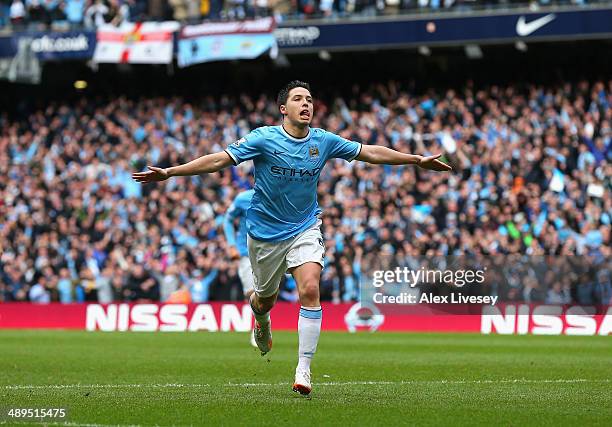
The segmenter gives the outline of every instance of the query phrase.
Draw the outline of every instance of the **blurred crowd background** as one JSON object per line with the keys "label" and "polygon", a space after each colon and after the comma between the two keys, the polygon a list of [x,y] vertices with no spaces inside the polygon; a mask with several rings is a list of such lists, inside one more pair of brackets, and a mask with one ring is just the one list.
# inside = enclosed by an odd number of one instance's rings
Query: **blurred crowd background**
{"label": "blurred crowd background", "polygon": [[[313,124],[350,139],[419,154],[443,153],[456,172],[441,175],[411,167],[376,166],[340,160],[330,161],[322,172],[319,187],[327,260],[321,283],[323,300],[354,301],[359,297],[359,284],[372,270],[421,265],[418,258],[468,257],[473,265],[495,264],[483,289],[505,301],[597,304],[611,303],[610,248],[612,153],[612,80],[580,80],[544,85],[514,83],[477,86],[469,82],[456,89],[417,89],[406,81],[394,80],[353,87],[339,97],[313,86],[316,102]],[[251,162],[207,176],[172,179],[162,184],[142,186],[131,179],[130,174],[149,165],[168,167],[222,149],[258,126],[279,124],[279,115],[272,91],[256,96],[244,94],[187,98],[175,97],[84,97],[74,102],[51,102],[42,107],[22,107],[19,112],[0,114],[0,301],[168,301],[180,294],[194,302],[243,299],[235,261],[231,261],[222,228],[224,215],[237,192],[253,187]],[[289,277],[282,284],[281,299],[296,301],[295,283]]]}
{"label": "blurred crowd background", "polygon": [[167,0],[0,0],[0,27],[16,29],[43,29],[94,28],[105,23],[119,25],[124,22],[175,20],[185,23],[198,23],[204,20],[231,20],[267,16],[275,16],[277,20],[317,18],[333,19],[353,16],[362,17],[403,13],[433,12],[439,10],[469,10],[487,8],[505,8],[528,5],[532,10],[537,10],[541,7],[553,5],[572,5],[577,6],[607,2],[603,0]]}

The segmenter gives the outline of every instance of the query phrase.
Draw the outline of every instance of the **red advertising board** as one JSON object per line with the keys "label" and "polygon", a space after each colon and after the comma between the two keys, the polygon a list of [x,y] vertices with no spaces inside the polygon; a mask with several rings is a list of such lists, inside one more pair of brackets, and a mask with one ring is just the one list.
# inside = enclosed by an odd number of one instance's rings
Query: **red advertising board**
{"label": "red advertising board", "polygon": [[[460,332],[513,334],[580,335],[610,335],[612,331],[612,306],[591,307],[511,304],[484,309],[481,314],[443,314],[439,311],[424,311],[409,314],[398,312],[384,314],[361,308],[359,304],[338,304],[324,303],[323,308],[323,330],[354,331],[358,330],[420,332]],[[48,304],[10,303],[0,304],[0,329],[65,329],[113,331],[249,331],[252,326],[252,316],[249,306],[241,303],[212,302],[204,304],[61,304]],[[300,305],[279,302],[272,313],[275,330],[296,330]]]}

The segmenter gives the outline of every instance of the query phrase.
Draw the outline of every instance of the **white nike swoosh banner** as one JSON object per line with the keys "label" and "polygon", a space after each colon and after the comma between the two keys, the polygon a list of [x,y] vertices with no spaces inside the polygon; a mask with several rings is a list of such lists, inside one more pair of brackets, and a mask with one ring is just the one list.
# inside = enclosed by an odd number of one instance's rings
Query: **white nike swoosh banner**
{"label": "white nike swoosh banner", "polygon": [[525,16],[521,16],[517,21],[516,26],[516,31],[519,36],[527,36],[533,33],[546,25],[551,22],[556,18],[556,14],[549,14],[542,17],[528,23],[527,24]]}
{"label": "white nike swoosh banner", "polygon": [[110,25],[103,25],[97,29],[97,43],[93,58],[94,62],[103,63],[166,64],[172,62],[173,54],[173,33],[179,30],[180,24],[174,21],[167,22],[127,23],[117,27]]}

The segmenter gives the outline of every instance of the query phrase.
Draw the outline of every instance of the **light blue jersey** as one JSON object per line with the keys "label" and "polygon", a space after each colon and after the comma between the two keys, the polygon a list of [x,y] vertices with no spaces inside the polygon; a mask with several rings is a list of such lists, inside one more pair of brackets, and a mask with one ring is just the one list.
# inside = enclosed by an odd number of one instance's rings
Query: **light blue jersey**
{"label": "light blue jersey", "polygon": [[321,212],[317,200],[317,186],[321,170],[329,159],[340,158],[350,161],[359,155],[362,144],[347,140],[327,131],[317,128],[310,128],[307,136],[303,138],[294,138],[287,133],[282,126],[265,126],[254,130],[244,137],[229,146],[226,150],[236,165],[247,160],[253,160],[255,168],[255,185],[253,199],[247,213],[247,232],[252,238],[262,241],[280,241],[288,239],[311,227]]}
{"label": "light blue jersey", "polygon": [[[223,226],[226,239],[230,246],[235,246],[241,257],[248,256],[247,239],[246,213],[251,204],[254,192],[254,190],[248,190],[240,193],[236,196],[229,208],[224,218]],[[236,233],[234,226],[234,222],[237,217],[239,220],[238,232]]]}

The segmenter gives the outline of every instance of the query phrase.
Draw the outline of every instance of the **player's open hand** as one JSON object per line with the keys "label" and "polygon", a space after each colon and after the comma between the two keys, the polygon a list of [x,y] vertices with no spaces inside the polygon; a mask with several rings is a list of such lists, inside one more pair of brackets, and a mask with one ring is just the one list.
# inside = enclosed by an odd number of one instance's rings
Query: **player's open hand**
{"label": "player's open hand", "polygon": [[169,178],[168,172],[165,169],[152,166],[146,166],[150,171],[142,172],[136,172],[132,174],[132,178],[138,182],[145,183],[163,181]]}
{"label": "player's open hand", "polygon": [[418,166],[424,169],[436,171],[448,171],[453,170],[451,166],[438,160],[442,154],[438,154],[433,156],[422,157],[418,164]]}
{"label": "player's open hand", "polygon": [[235,246],[230,246],[228,249],[228,255],[230,259],[235,260],[240,258],[240,254]]}

